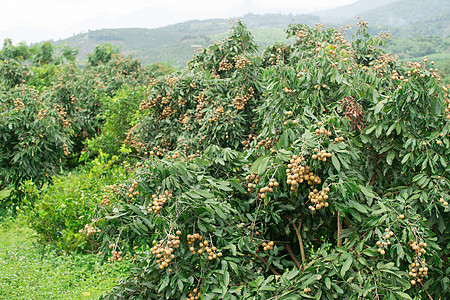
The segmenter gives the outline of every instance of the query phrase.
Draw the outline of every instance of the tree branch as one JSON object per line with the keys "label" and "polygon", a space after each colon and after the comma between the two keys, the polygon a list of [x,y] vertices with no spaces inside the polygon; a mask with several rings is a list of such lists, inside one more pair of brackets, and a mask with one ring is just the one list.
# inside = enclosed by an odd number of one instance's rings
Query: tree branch
{"label": "tree branch", "polygon": [[302,217],[301,216],[300,220],[298,228],[291,219],[287,216],[286,217],[287,219],[291,224],[293,226],[296,233],[298,239],[299,245],[302,261],[302,269],[304,268],[306,260],[306,256],[305,254],[304,247],[301,234]]}
{"label": "tree branch", "polygon": [[269,268],[270,271],[275,275],[282,275],[278,272],[270,265],[268,263],[265,259],[261,257],[256,254],[255,255],[256,257],[261,260],[264,265]]}
{"label": "tree branch", "polygon": [[299,270],[301,269],[301,265],[292,251],[291,247],[290,247],[289,243],[285,243],[285,247],[287,250],[291,258],[294,262]]}

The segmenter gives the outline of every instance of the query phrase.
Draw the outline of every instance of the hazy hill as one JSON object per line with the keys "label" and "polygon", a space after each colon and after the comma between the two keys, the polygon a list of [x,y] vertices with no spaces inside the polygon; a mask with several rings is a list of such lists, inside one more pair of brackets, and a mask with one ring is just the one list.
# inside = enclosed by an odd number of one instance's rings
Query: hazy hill
{"label": "hazy hill", "polygon": [[[375,24],[386,25],[394,27],[402,27],[407,26],[424,19],[428,19],[432,20],[433,17],[450,12],[450,0],[403,0],[401,1],[396,1],[386,5],[378,7],[374,9],[362,12],[361,15],[365,21],[367,21],[371,24]],[[450,22],[450,19],[447,19],[447,27]]]}
{"label": "hazy hill", "polygon": [[[364,20],[368,21],[373,33],[390,29],[396,39],[405,39],[391,45],[397,50],[403,53],[423,53],[429,51],[416,47],[408,52],[408,39],[424,36],[440,36],[445,41],[450,31],[450,0],[360,0],[352,4],[317,13],[320,16],[308,15],[264,14],[266,15],[249,14],[241,18],[252,33],[261,49],[270,44],[285,40],[284,30],[292,23],[301,23],[310,25],[327,20],[340,20],[340,23],[327,22],[329,26],[337,26],[341,24],[355,24],[357,15],[362,16]],[[57,44],[65,43],[80,50],[79,59],[84,59],[94,48],[98,44],[107,42],[119,47],[126,54],[132,53],[145,64],[171,61],[174,67],[181,67],[191,58],[198,46],[205,47],[225,37],[231,26],[228,19],[210,19],[201,21],[196,20],[179,23],[155,29],[135,28],[111,29],[96,30],[74,36],[57,42]],[[440,51],[448,54],[448,47],[439,47]],[[400,45],[404,45],[405,49],[400,49]]]}
{"label": "hazy hill", "polygon": [[363,12],[368,11],[387,4],[398,1],[398,0],[360,0],[350,4],[342,6],[332,9],[315,12],[314,14],[319,16],[322,22],[333,23],[339,23],[344,22],[351,18],[355,17]]}
{"label": "hazy hill", "polygon": [[[198,20],[185,22],[154,29],[136,28],[106,29],[91,31],[56,42],[56,44],[66,44],[79,49],[79,58],[82,59],[95,48],[96,44],[107,43],[120,47],[121,51],[127,54],[132,53],[146,64],[154,62],[162,62],[171,61],[175,67],[183,66],[193,55],[198,46],[205,47],[225,37],[231,27],[229,19],[209,19],[200,21]],[[284,29],[292,22],[307,24],[311,25],[319,21],[319,17],[308,15],[291,15],[275,14],[257,15],[251,14],[240,18],[250,30],[261,48],[278,41],[283,41],[285,37]]]}

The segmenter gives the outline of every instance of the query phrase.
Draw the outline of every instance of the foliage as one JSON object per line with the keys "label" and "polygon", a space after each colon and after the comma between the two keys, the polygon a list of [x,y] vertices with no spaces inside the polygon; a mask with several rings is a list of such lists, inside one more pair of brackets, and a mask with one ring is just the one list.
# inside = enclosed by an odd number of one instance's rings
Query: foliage
{"label": "foliage", "polygon": [[88,55],[88,62],[93,66],[97,66],[101,64],[105,64],[112,60],[114,54],[118,54],[120,50],[116,48],[109,44],[99,44],[101,45],[97,45],[92,53]]}
{"label": "foliage", "polygon": [[[21,46],[12,46],[7,42],[1,54],[11,59],[0,62],[0,79],[3,87],[0,94],[1,100],[0,114],[2,123],[0,127],[2,136],[0,162],[0,179],[4,185],[14,184],[18,188],[21,182],[31,179],[39,186],[51,180],[51,175],[66,166],[72,168],[77,166],[81,155],[86,146],[86,141],[98,134],[104,121],[101,116],[107,111],[102,111],[102,104],[110,110],[112,106],[107,103],[101,103],[101,99],[110,99],[115,97],[115,93],[125,85],[133,90],[152,81],[154,75],[167,71],[162,65],[151,68],[142,68],[138,60],[115,53],[110,47],[103,46],[92,56],[93,62],[82,67],[76,66],[73,61],[74,50],[64,46],[62,55],[68,60],[66,64],[56,66],[55,63],[64,61],[54,55],[54,47],[46,42],[37,48],[35,56],[28,57],[29,62],[21,60],[24,56],[19,54],[26,51]],[[113,134],[125,135],[116,131],[130,127],[122,123]],[[32,62],[37,63],[30,68]]]}
{"label": "foliage", "polygon": [[92,233],[86,234],[80,233],[91,221],[95,213],[97,205],[104,200],[102,197],[108,186],[113,184],[118,181],[125,180],[126,176],[123,169],[112,165],[118,157],[113,157],[108,162],[107,155],[103,154],[99,157],[91,162],[91,168],[88,170],[78,170],[77,172],[58,177],[56,179],[52,185],[45,186],[41,191],[35,190],[36,195],[35,197],[29,192],[27,196],[32,199],[33,203],[24,203],[32,208],[27,210],[27,220],[30,226],[36,231],[40,243],[45,246],[51,245],[54,248],[63,253],[69,253],[83,251],[93,252],[98,249],[97,241],[89,237]]}
{"label": "foliage", "polygon": [[[449,150],[448,91],[437,79],[438,75],[421,63],[402,64],[382,50],[383,39],[367,34],[367,24],[361,20],[354,38],[348,41],[341,30],[291,24],[286,35],[297,40],[291,45],[280,44],[267,48],[260,60],[251,37],[242,23],[237,23],[226,40],[200,52],[182,73],[159,80],[149,88],[149,97],[143,99],[127,141],[141,157],[129,179],[105,194],[117,204],[103,207],[94,223],[105,226],[97,240],[103,240],[102,258],[118,262],[127,254],[134,257],[135,267],[127,279],[105,298],[194,299],[346,299],[369,298],[403,299],[422,298],[445,299],[450,292],[448,249]],[[250,91],[250,86],[255,93],[244,106],[236,105],[236,90]]]}
{"label": "foliage", "polygon": [[[50,173],[66,165],[74,168],[83,152],[86,162],[97,152],[98,158],[76,173],[58,177],[41,192],[29,192],[29,221],[42,243],[49,243],[63,252],[92,251],[115,266],[128,258],[136,264],[128,276],[104,298],[161,299],[347,299],[370,298],[404,299],[421,298],[445,299],[450,293],[449,236],[449,160],[450,106],[447,87],[442,84],[433,63],[427,57],[420,63],[402,63],[382,49],[387,33],[374,37],[368,33],[367,23],[359,19],[353,38],[346,37],[347,30],[293,24],[286,30],[288,42],[271,45],[260,54],[252,36],[243,23],[237,22],[225,40],[198,51],[184,69],[168,74],[164,67],[143,68],[138,60],[118,54],[110,45],[100,45],[81,68],[70,62],[54,68],[47,64],[32,67],[33,79],[6,75],[2,78],[19,78],[2,84],[1,141],[0,179],[4,187],[14,184],[31,191],[30,179],[40,185],[51,180]],[[106,157],[118,154],[129,154],[122,167],[115,167]],[[15,70],[27,65],[17,55],[12,54]]]}
{"label": "foliage", "polygon": [[30,72],[28,67],[13,59],[10,60],[0,61],[0,83],[5,87],[9,89],[14,87],[18,85],[26,83],[30,75]]}
{"label": "foliage", "polygon": [[102,114],[97,117],[105,121],[101,126],[101,134],[97,135],[88,141],[88,151],[93,152],[101,151],[109,154],[116,155],[120,155],[120,150],[126,137],[126,133],[130,128],[135,114],[139,107],[140,102],[145,96],[146,87],[137,87],[133,88],[128,86],[125,86],[119,90],[114,97],[106,96],[101,100],[102,110]]}
{"label": "foliage", "polygon": [[51,175],[55,173],[65,155],[67,155],[71,142],[67,136],[69,130],[64,110],[50,101],[49,94],[42,94],[30,87],[22,85],[1,93],[0,98],[0,181],[4,185],[13,184],[17,189],[21,182],[31,179],[39,186],[51,180]]}

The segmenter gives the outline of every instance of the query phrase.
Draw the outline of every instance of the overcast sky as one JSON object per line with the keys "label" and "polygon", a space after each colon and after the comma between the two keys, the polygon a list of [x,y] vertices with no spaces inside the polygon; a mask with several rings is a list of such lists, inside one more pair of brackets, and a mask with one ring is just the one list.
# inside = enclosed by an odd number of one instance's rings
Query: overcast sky
{"label": "overcast sky", "polygon": [[0,39],[4,39],[7,34],[17,36],[8,36],[15,40],[20,39],[20,35],[27,36],[27,42],[35,42],[42,39],[43,34],[49,39],[60,39],[91,29],[119,27],[141,27],[154,28],[188,20],[198,19],[238,17],[250,13],[283,13],[302,14],[352,3],[357,0],[223,0],[219,1],[211,0],[161,0],[157,1],[147,0],[18,0],[12,1],[2,0],[0,11]]}

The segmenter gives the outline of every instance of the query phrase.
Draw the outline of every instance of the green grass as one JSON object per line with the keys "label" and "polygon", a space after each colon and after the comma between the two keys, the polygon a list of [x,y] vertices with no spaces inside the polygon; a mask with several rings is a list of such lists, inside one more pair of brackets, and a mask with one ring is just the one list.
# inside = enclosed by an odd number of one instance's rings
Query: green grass
{"label": "green grass", "polygon": [[24,222],[21,217],[12,221],[3,221],[0,225],[0,299],[97,299],[118,283],[119,277],[127,274],[130,267],[129,263],[117,263],[112,265],[108,264],[100,265],[98,256],[93,254],[89,255],[59,256],[53,253],[40,251],[35,245],[35,239],[34,232]]}

